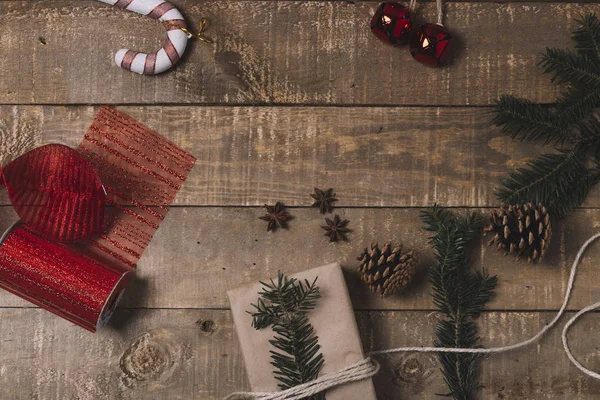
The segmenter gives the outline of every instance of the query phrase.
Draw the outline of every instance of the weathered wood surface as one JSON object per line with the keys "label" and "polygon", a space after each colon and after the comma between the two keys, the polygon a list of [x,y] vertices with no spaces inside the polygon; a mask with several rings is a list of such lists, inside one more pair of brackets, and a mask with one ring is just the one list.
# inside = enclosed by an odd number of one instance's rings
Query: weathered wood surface
{"label": "weathered wood surface", "polygon": [[[278,269],[289,274],[339,260],[344,268],[354,307],[360,309],[434,310],[426,278],[427,268],[432,260],[432,254],[426,243],[427,237],[418,218],[419,209],[339,209],[340,214],[351,221],[349,226],[352,230],[349,243],[329,244],[320,227],[325,222],[316,209],[294,209],[289,231],[266,233],[266,223],[257,218],[265,213],[260,208],[173,208],[138,265],[138,280],[131,284],[122,306],[140,308],[229,308],[226,290],[277,275]],[[555,227],[552,250],[545,261],[539,265],[531,265],[508,258],[483,244],[472,252],[476,267],[484,266],[490,273],[499,275],[498,295],[488,308],[492,310],[557,310],[561,305],[571,264],[577,251],[587,238],[599,230],[600,210],[582,210],[575,213],[565,224]],[[356,258],[371,241],[377,241],[383,245],[388,239],[417,249],[421,256],[420,270],[416,283],[408,292],[384,299],[370,293],[358,277]],[[570,309],[575,310],[598,301],[600,294],[597,280],[600,243],[591,246],[581,262]],[[0,306],[28,306],[26,302],[6,292],[0,292]],[[12,212],[3,207],[0,216],[0,227],[6,226],[13,220]]]}
{"label": "weathered wood surface", "polygon": [[[122,47],[153,51],[162,41],[164,30],[156,22],[88,0],[0,1],[0,107],[0,159],[3,163],[41,144],[56,142],[76,147],[92,119],[98,104],[114,104],[197,156],[199,160],[165,222],[139,264],[138,274],[108,330],[92,335],[3,291],[0,295],[0,399],[21,400],[154,399],[217,400],[235,390],[249,389],[228,307],[225,290],[276,274],[277,269],[290,273],[336,260],[343,264],[366,350],[411,345],[430,345],[436,320],[425,272],[432,257],[418,218],[419,208],[436,203],[454,207],[475,206],[480,213],[497,204],[493,191],[508,172],[539,153],[540,147],[515,143],[491,126],[491,105],[503,92],[551,103],[559,91],[536,64],[545,46],[570,46],[569,34],[582,11],[600,11],[599,5],[546,1],[448,1],[446,24],[458,38],[459,46],[453,65],[443,69],[426,69],[412,60],[407,49],[383,46],[369,32],[368,23],[378,1],[216,1],[173,0],[194,25],[207,16],[215,45],[194,43],[182,63],[169,73],[149,79],[114,67],[113,52]],[[580,245],[600,228],[600,189],[595,189],[582,208],[554,229],[554,246],[544,263],[534,266],[513,261],[481,244],[471,253],[475,264],[499,275],[498,294],[479,321],[485,346],[504,345],[530,337],[549,321],[562,301],[571,262]],[[576,371],[560,348],[560,329],[555,329],[537,346],[483,361],[480,399],[597,399],[600,385]],[[373,240],[382,244],[389,239],[418,249],[422,259],[416,285],[407,292],[383,300],[369,293],[357,277],[355,256]],[[434,355],[398,355],[385,362],[376,382],[379,399],[435,399],[446,390]],[[350,243],[329,244],[321,232],[322,216],[308,207],[313,186],[337,188],[341,215],[350,220]],[[596,276],[600,244],[593,245],[583,258],[569,310],[575,310],[600,299]],[[600,370],[595,331],[600,315],[595,313],[576,325],[571,335],[574,354],[590,369]],[[288,231],[266,234],[260,205],[281,200],[296,208]],[[0,231],[16,218],[0,189]],[[436,18],[432,1],[418,11],[428,21]]]}
{"label": "weathered wood surface", "polygon": [[[213,310],[119,310],[109,327],[101,333],[93,335],[38,309],[0,309],[2,364],[0,368],[0,385],[3,399],[119,400],[123,399],[164,400],[217,400],[234,391],[248,389],[244,366],[229,311]],[[555,329],[537,345],[514,353],[495,356],[483,361],[478,399],[597,399],[600,392],[600,383],[584,377],[567,359],[560,342],[560,331]],[[445,386],[434,355],[400,354],[383,360],[383,371],[374,379],[379,400],[412,399],[438,399],[437,393],[445,393]],[[403,346],[431,345],[437,314],[425,312],[357,312],[357,318],[366,350]],[[486,346],[505,345],[530,337],[554,316],[549,312],[501,312],[483,314],[479,320],[483,341]],[[572,350],[585,366],[598,370],[600,366],[595,330],[600,320],[600,313],[585,317],[570,334]]]}
{"label": "weathered wood surface", "polygon": [[[383,45],[371,34],[368,25],[377,2],[315,1],[210,1],[174,0],[195,26],[203,16],[212,22],[208,33],[217,40],[213,46],[194,42],[184,60],[172,73],[152,78],[135,75],[114,67],[112,58],[115,51],[124,46],[145,51],[159,47],[165,32],[160,25],[143,17],[111,8],[95,1],[0,1],[0,104],[126,103],[244,103],[462,105],[489,105],[503,93],[513,93],[544,102],[552,102],[559,91],[538,68],[539,53],[547,46],[570,46],[569,34],[579,14],[588,10],[599,10],[594,4],[453,2],[446,4],[446,24],[457,38],[457,50],[453,65],[442,69],[425,68],[412,60],[407,48],[394,48]],[[435,20],[435,6],[428,1],[419,12],[425,20]]]}
{"label": "weathered wood surface", "polygon": [[[118,107],[148,125],[196,156],[198,160],[175,203],[181,205],[249,205],[260,206],[268,202],[282,201],[289,206],[311,205],[312,187],[336,187],[341,206],[428,206],[437,203],[447,206],[498,206],[494,192],[506,174],[538,154],[541,148],[512,140],[491,125],[492,113],[490,108],[470,108],[302,107],[136,107]],[[57,142],[76,147],[93,119],[96,107],[17,106],[0,106],[0,153],[6,161],[42,144]],[[600,206],[600,191],[596,190],[588,197],[587,206]],[[0,190],[0,200],[6,205],[6,196]]]}

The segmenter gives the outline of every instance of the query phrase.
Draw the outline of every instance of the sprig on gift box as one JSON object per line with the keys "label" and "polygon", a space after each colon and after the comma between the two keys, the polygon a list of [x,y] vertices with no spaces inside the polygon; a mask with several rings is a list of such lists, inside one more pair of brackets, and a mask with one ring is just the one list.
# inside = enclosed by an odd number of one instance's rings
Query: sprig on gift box
{"label": "sprig on gift box", "polygon": [[587,14],[578,21],[580,26],[572,35],[576,50],[548,48],[542,56],[541,64],[547,73],[552,74],[552,81],[561,84],[567,84],[566,90],[553,105],[536,104],[524,99],[512,96],[503,96],[497,104],[494,122],[513,138],[523,141],[536,141],[559,148],[559,154],[543,154],[512,173],[503,182],[504,188],[497,192],[499,200],[508,205],[529,203],[545,205],[552,218],[563,218],[571,210],[582,203],[590,189],[600,181],[600,122],[594,113],[600,106],[600,23],[595,14]]}
{"label": "sprig on gift box", "polygon": [[[484,310],[485,304],[492,298],[497,282],[497,277],[488,275],[485,271],[475,271],[470,268],[466,252],[470,244],[476,239],[480,237],[481,223],[474,213],[468,213],[464,216],[456,216],[449,211],[434,205],[433,208],[422,212],[420,217],[426,229],[434,234],[428,239],[435,252],[435,264],[431,267],[429,278],[432,284],[434,303],[445,316],[436,326],[437,339],[434,343],[435,347],[473,348],[480,347],[477,328],[473,320]],[[450,391],[447,395],[459,400],[469,400],[474,398],[474,393],[477,386],[476,375],[481,355],[465,354],[440,353],[439,357],[445,381]]]}
{"label": "sprig on gift box", "polygon": [[[256,330],[271,327],[276,334],[273,339],[268,342],[278,350],[270,350],[272,364],[275,368],[274,375],[279,382],[279,388],[284,390],[316,379],[323,366],[324,362],[317,336],[314,335],[314,327],[309,323],[307,313],[314,309],[320,296],[319,289],[316,285],[317,277],[311,284],[307,279],[303,282],[286,276],[279,271],[276,283],[272,279],[269,283],[261,282],[263,288],[257,303],[252,305],[256,311],[250,312],[253,318],[252,325]],[[322,392],[305,400],[324,400],[326,396]]]}

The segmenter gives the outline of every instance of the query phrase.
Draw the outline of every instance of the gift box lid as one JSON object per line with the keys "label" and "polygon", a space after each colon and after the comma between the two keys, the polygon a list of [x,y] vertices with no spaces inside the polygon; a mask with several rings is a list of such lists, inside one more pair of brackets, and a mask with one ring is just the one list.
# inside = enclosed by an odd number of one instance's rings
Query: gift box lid
{"label": "gift box lid", "polygon": [[[321,374],[331,373],[362,360],[365,358],[351,301],[340,264],[333,263],[292,275],[291,277],[301,280],[306,279],[311,282],[318,276],[317,285],[320,289],[321,297],[317,302],[316,308],[309,313],[308,317],[318,337],[325,362]],[[275,335],[271,329],[256,330],[251,326],[252,318],[248,311],[252,310],[251,304],[256,303],[263,285],[257,282],[250,285],[228,291],[235,326],[244,357],[247,372],[252,391],[263,392],[278,391],[277,382],[274,377],[269,352],[272,348],[268,341]],[[327,400],[377,400],[371,378],[328,390],[326,396]]]}

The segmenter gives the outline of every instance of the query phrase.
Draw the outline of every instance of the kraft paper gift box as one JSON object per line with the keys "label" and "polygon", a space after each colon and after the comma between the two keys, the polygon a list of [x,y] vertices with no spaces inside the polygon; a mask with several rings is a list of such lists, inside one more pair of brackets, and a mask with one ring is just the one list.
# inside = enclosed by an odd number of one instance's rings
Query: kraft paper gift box
{"label": "kraft paper gift box", "polygon": [[[311,282],[318,276],[317,285],[320,290],[321,298],[317,300],[316,308],[308,313],[308,318],[318,337],[325,363],[319,376],[334,372],[365,359],[356,321],[347,287],[339,263],[334,263],[295,274],[290,277]],[[259,281],[250,285],[235,289],[228,292],[235,327],[244,357],[247,372],[252,392],[271,392],[279,390],[274,375],[269,351],[274,349],[268,341],[275,335],[271,328],[256,330],[251,326],[252,317],[247,311],[253,311],[251,304],[256,304],[263,286]],[[330,389],[326,393],[327,400],[377,400],[371,378]]]}

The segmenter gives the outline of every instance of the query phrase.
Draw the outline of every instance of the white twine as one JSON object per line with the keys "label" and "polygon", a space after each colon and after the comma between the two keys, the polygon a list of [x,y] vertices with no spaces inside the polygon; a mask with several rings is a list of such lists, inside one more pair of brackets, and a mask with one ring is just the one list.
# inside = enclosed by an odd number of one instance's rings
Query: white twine
{"label": "white twine", "polygon": [[[514,350],[527,346],[537,341],[558,322],[566,310],[573,288],[578,266],[581,258],[587,247],[600,236],[599,232],[585,242],[579,251],[573,263],[564,300],[560,309],[553,320],[545,326],[534,336],[527,340],[512,345],[492,348],[450,348],[428,347],[406,347],[370,352],[367,358],[338,372],[324,375],[316,380],[283,391],[267,393],[243,392],[235,393],[225,398],[225,400],[233,400],[240,397],[248,399],[263,400],[298,400],[323,391],[336,386],[372,377],[379,371],[380,365],[370,357],[403,352],[433,353],[497,354]],[[600,374],[586,368],[573,356],[568,345],[567,334],[571,326],[584,314],[600,308],[600,301],[581,310],[568,320],[562,332],[562,345],[569,359],[577,368],[590,377],[600,380]]]}
{"label": "white twine", "polygon": [[261,400],[299,400],[324,391],[332,387],[369,378],[373,376],[379,372],[380,366],[378,362],[371,358],[367,358],[357,363],[349,366],[337,372],[324,375],[310,382],[279,392],[240,392],[234,393],[226,397],[225,400],[232,400],[241,398]]}
{"label": "white twine", "polygon": [[437,5],[437,8],[438,20],[437,24],[441,26],[443,26],[443,7],[442,0],[438,0],[436,1]]}
{"label": "white twine", "polygon": [[[437,22],[438,25],[443,26],[443,6],[442,1],[444,0],[436,0],[437,13],[437,17],[438,21]],[[411,11],[415,11],[417,0],[411,0],[409,4],[409,8]]]}

